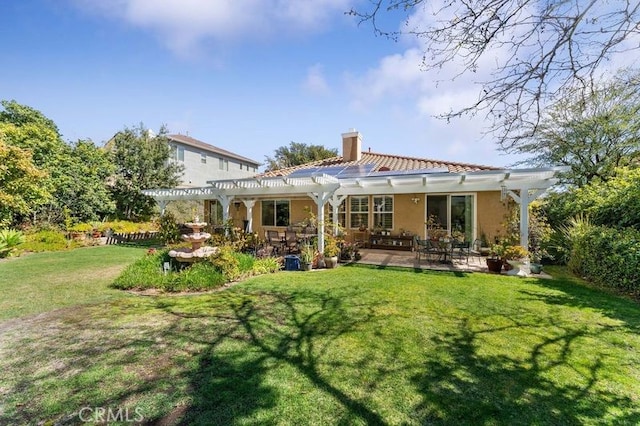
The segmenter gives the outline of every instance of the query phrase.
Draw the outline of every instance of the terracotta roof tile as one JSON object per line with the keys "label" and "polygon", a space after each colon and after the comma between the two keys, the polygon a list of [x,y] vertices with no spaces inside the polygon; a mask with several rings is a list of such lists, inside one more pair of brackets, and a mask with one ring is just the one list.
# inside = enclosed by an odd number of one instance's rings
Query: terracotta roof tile
{"label": "terracotta roof tile", "polygon": [[428,159],[376,153],[368,152],[363,152],[360,161],[344,162],[340,156],[312,162],[301,165],[263,173],[258,177],[267,177],[286,176],[296,171],[314,167],[327,167],[339,165],[354,165],[375,164],[374,170],[378,171],[382,168],[387,168],[392,171],[400,171],[426,169],[447,169],[449,172],[456,173],[472,171],[493,170],[499,170],[500,168],[489,166]]}

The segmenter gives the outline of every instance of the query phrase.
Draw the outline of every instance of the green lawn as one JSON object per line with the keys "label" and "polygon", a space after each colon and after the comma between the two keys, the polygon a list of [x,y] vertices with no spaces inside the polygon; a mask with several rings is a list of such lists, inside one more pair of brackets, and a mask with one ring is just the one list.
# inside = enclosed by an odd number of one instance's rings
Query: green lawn
{"label": "green lawn", "polygon": [[103,301],[116,297],[120,297],[125,293],[109,289],[109,285],[125,266],[144,254],[147,249],[119,246],[87,247],[66,252],[50,252],[31,254],[16,258],[11,258],[0,261],[0,321],[11,318],[50,311],[56,308]]}
{"label": "green lawn", "polygon": [[43,421],[79,423],[78,415],[85,406],[140,413],[147,422],[169,424],[450,424],[514,425],[547,424],[640,424],[640,308],[636,303],[591,289],[569,280],[526,279],[480,274],[456,274],[353,266],[312,272],[286,272],[253,278],[225,291],[204,295],[149,297],[130,295],[0,324],[0,424],[33,424]]}

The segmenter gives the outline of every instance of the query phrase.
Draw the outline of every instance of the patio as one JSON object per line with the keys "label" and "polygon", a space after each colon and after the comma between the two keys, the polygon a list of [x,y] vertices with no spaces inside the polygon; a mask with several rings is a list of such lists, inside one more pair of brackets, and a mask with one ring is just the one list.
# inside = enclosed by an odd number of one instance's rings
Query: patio
{"label": "patio", "polygon": [[[378,265],[382,267],[390,266],[415,268],[445,271],[470,272],[481,272],[488,273],[485,257],[474,255],[470,255],[468,259],[468,264],[466,258],[462,258],[454,257],[451,263],[442,263],[435,261],[428,261],[423,257],[419,262],[414,252],[394,250],[368,249],[360,249],[361,259],[355,263],[374,265]],[[552,278],[547,274],[543,272],[541,274],[529,275],[540,278]],[[501,274],[505,275],[504,269]]]}

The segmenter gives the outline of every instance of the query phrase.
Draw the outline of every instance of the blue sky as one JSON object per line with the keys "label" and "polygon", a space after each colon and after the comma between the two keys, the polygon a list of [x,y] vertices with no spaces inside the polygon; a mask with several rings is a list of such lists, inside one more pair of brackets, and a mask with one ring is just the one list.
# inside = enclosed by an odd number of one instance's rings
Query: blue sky
{"label": "blue sky", "polygon": [[[21,0],[4,2],[1,16],[3,65],[0,69],[0,99],[12,99],[40,110],[57,123],[66,141],[89,138],[100,145],[121,128],[142,123],[155,130],[165,123],[171,132],[182,133],[262,162],[278,148],[292,141],[341,149],[341,134],[354,127],[363,134],[363,148],[377,152],[500,166],[511,164],[516,158],[499,154],[492,139],[481,137],[483,118],[456,120],[448,124],[431,116],[460,106],[477,96],[478,86],[464,79],[451,83],[446,81],[454,71],[450,69],[437,74],[420,71],[421,54],[415,40],[405,39],[395,42],[374,35],[370,24],[360,25],[344,12],[363,2],[356,0]],[[387,15],[385,25],[392,29],[401,27],[401,16]]]}

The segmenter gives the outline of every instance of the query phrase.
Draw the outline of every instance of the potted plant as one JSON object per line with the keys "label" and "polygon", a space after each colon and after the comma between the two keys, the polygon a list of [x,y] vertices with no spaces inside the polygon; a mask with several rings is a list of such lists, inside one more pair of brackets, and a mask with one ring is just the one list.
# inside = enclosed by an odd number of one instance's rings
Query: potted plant
{"label": "potted plant", "polygon": [[500,244],[495,244],[490,247],[490,252],[486,260],[487,267],[490,272],[500,273],[502,269],[504,262],[502,258],[502,254],[504,251],[504,246]]}
{"label": "potted plant", "polygon": [[68,228],[68,230],[73,240],[84,240],[89,232],[91,232],[93,228],[91,224],[87,223],[78,223]]}
{"label": "potted plant", "polygon": [[338,257],[340,253],[340,248],[334,238],[329,238],[325,241],[325,245],[323,253],[324,254],[325,262],[327,268],[333,268],[337,266],[338,261]]}
{"label": "potted plant", "polygon": [[314,257],[314,250],[310,244],[304,244],[301,248],[300,253],[301,265],[301,269],[305,271],[309,271],[312,269]]}
{"label": "potted plant", "polygon": [[501,256],[505,263],[505,269],[510,270],[522,263],[522,260],[528,256],[527,250],[523,247],[519,245],[506,246]]}

